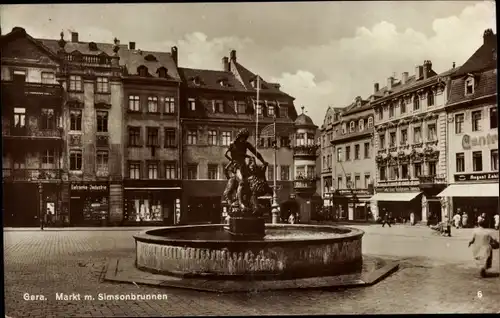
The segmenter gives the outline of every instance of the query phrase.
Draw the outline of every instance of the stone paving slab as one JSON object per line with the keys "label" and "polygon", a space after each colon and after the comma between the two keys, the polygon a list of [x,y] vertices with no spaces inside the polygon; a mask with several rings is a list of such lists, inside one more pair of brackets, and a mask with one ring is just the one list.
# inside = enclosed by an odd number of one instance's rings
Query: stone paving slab
{"label": "stone paving slab", "polygon": [[275,290],[294,289],[302,289],[350,287],[360,287],[372,285],[378,282],[397,270],[399,266],[398,262],[393,260],[388,262],[379,258],[365,257],[365,262],[371,262],[372,265],[366,266],[363,272],[353,274],[323,277],[317,277],[288,280],[223,280],[196,278],[177,277],[150,273],[140,270],[135,267],[135,259],[131,257],[111,259],[108,263],[104,280],[115,282],[141,284],[156,286],[181,288],[220,293],[247,292],[255,292]]}

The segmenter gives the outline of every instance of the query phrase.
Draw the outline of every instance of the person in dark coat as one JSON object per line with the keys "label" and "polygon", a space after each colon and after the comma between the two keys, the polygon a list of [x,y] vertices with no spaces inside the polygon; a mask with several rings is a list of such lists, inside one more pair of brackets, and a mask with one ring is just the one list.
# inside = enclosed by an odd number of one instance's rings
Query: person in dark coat
{"label": "person in dark coat", "polygon": [[384,225],[387,224],[390,228],[391,226],[390,214],[385,210],[387,209],[383,209],[383,216],[382,223],[382,227],[386,226]]}

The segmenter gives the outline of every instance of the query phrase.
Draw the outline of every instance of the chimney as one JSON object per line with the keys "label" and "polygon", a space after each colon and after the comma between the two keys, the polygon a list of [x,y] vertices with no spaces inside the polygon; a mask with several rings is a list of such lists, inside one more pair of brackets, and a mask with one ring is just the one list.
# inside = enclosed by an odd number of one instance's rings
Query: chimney
{"label": "chimney", "polygon": [[379,83],[375,83],[374,86],[374,93],[377,93],[379,90]]}
{"label": "chimney", "polygon": [[453,62],[452,67],[454,69],[456,65],[455,62]]}
{"label": "chimney", "polygon": [[129,49],[131,50],[135,50],[136,47],[136,43],[134,42],[129,42]]}
{"label": "chimney", "polygon": [[432,64],[430,60],[425,60],[423,66],[423,78],[426,79],[428,78],[432,69]]}
{"label": "chimney", "polygon": [[415,74],[416,80],[420,80],[423,76],[423,66],[419,65],[417,66],[416,66],[415,70]]}
{"label": "chimney", "polygon": [[176,66],[178,66],[178,50],[176,46],[173,46],[171,49],[171,53],[172,59],[173,59]]}
{"label": "chimney", "polygon": [[483,41],[485,45],[490,44],[490,45],[495,43],[496,37],[495,39],[495,35],[492,30],[493,29],[486,29],[484,32],[483,37]]}
{"label": "chimney", "polygon": [[71,32],[71,42],[77,43],[78,42],[79,42],[78,32]]}
{"label": "chimney", "polygon": [[392,77],[388,77],[387,82],[387,86],[388,90],[392,89],[393,81],[394,83],[394,77],[390,76]]}
{"label": "chimney", "polygon": [[237,59],[236,54],[236,50],[231,50],[230,55],[230,60],[236,62]]}
{"label": "chimney", "polygon": [[230,68],[229,61],[228,57],[224,57],[222,58],[223,70],[225,72],[230,72]]}
{"label": "chimney", "polygon": [[408,72],[403,72],[402,75],[402,83],[403,85],[407,83],[409,74]]}

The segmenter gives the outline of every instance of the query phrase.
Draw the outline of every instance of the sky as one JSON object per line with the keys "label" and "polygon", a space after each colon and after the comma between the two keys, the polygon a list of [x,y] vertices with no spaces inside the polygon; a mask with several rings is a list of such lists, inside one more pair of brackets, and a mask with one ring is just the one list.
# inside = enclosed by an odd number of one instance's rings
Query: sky
{"label": "sky", "polygon": [[496,33],[495,4],[490,1],[372,1],[338,2],[199,3],[141,4],[104,4],[0,5],[0,23],[3,35],[10,32],[14,26],[21,26],[31,35],[37,38],[59,38],[59,32],[64,31],[68,40],[70,31],[78,32],[81,41],[112,42],[116,36],[122,44],[135,41],[138,49],[157,51],[170,51],[171,46],[177,46],[179,51],[179,65],[185,67],[222,70],[221,59],[233,49],[237,51],[237,61],[269,82],[281,83],[281,89],[296,98],[295,105],[299,113],[302,105],[317,125],[321,126],[327,107],[346,107],[358,96],[368,98],[376,81],[383,87],[391,75],[400,78],[403,72],[415,73],[415,66],[423,64],[423,60],[431,60],[434,70],[439,73],[451,69],[453,62],[462,65],[482,43],[483,30],[490,28]]}

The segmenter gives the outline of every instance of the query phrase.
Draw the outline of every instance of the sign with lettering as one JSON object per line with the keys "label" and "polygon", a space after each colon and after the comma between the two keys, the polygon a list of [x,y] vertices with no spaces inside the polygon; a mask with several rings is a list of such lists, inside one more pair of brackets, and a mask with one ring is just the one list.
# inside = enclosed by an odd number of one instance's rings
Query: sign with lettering
{"label": "sign with lettering", "polygon": [[456,174],[455,173],[454,178],[456,182],[472,181],[493,180],[498,181],[499,176],[498,172],[494,172],[492,173],[482,173],[462,174]]}
{"label": "sign with lettering", "polygon": [[376,190],[377,194],[379,192],[387,192],[391,193],[400,192],[419,192],[420,190],[420,188],[419,187],[411,186],[399,186],[397,187],[377,187]]}
{"label": "sign with lettering", "polygon": [[368,195],[370,194],[368,190],[369,189],[340,189],[338,190],[339,194],[344,195],[349,195],[353,194],[360,195]]}
{"label": "sign with lettering", "polygon": [[81,183],[72,183],[70,187],[71,191],[90,192],[107,192],[108,190],[108,185],[106,184],[86,183],[85,184]]}
{"label": "sign with lettering", "polygon": [[485,146],[496,145],[498,142],[498,134],[489,134],[489,133],[485,136],[476,136],[472,137],[467,134],[463,135],[462,142],[462,146],[464,150],[468,150],[475,147],[481,147]]}

